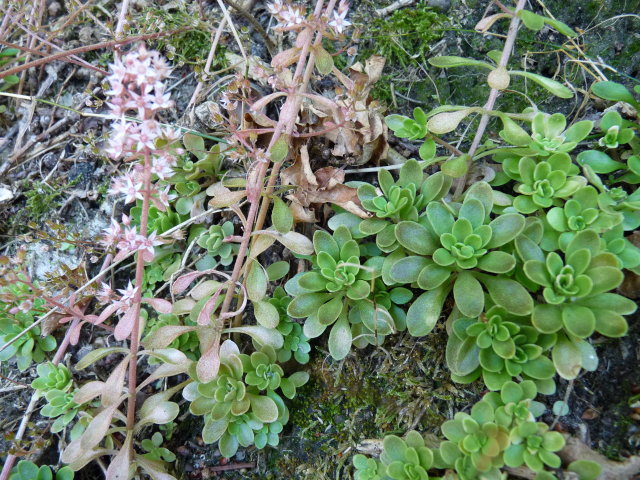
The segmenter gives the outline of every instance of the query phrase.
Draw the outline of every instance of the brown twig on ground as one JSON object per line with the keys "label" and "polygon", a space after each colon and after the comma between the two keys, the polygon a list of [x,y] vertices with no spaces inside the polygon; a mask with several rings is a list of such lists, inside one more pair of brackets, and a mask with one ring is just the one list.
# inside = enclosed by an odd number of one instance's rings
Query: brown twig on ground
{"label": "brown twig on ground", "polygon": [[7,70],[0,72],[0,78],[19,73],[30,68],[39,66],[53,61],[62,59],[77,54],[105,48],[109,48],[124,45],[138,41],[142,41],[176,34],[191,29],[191,27],[182,27],[182,28],[166,32],[160,32],[149,34],[139,35],[118,40],[114,40],[85,46],[62,52],[55,54],[17,66]]}
{"label": "brown twig on ground", "polygon": [[251,469],[255,468],[255,463],[251,462],[245,462],[243,463],[238,463],[209,467],[208,470],[214,472],[229,471],[243,469]]}

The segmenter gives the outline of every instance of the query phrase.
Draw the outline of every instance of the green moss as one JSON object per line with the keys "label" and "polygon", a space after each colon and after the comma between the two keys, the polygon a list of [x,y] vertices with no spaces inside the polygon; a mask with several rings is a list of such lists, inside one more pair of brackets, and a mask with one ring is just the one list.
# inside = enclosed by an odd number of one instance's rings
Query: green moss
{"label": "green moss", "polygon": [[442,27],[447,17],[427,6],[427,2],[421,1],[412,8],[397,10],[387,18],[375,19],[371,25],[367,27],[367,36],[363,38],[365,46],[360,53],[360,58],[365,59],[374,54],[386,56],[388,63],[405,67],[414,63],[416,58],[422,59],[433,43],[441,38],[443,33]]}

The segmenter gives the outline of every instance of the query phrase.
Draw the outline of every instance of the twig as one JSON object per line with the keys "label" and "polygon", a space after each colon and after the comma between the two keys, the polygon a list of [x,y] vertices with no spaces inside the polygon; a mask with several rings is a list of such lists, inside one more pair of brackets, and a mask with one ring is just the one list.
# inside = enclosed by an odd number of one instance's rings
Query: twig
{"label": "twig", "polygon": [[398,0],[388,6],[380,9],[375,10],[376,15],[383,17],[397,10],[411,5],[415,3],[415,0]]}
{"label": "twig", "polygon": [[100,49],[124,45],[138,41],[142,41],[150,39],[173,35],[190,29],[193,27],[183,27],[179,29],[167,32],[160,32],[149,34],[139,35],[119,40],[114,40],[80,47],[55,54],[17,66],[7,70],[0,72],[0,78],[19,73],[30,68],[35,67],[74,55]]}
{"label": "twig", "polygon": [[228,471],[243,469],[251,469],[255,468],[255,463],[251,462],[245,462],[243,463],[238,463],[209,467],[209,471],[213,472]]}
{"label": "twig", "polygon": [[[491,116],[485,112],[492,111],[500,92],[497,88],[491,88],[488,99],[484,107],[484,111],[471,146],[468,152],[469,159],[468,160],[469,167],[479,146]],[[515,41],[520,22],[517,13],[525,7],[526,0],[518,0],[513,16],[510,23],[507,36],[499,63],[499,67],[506,67],[508,63]],[[461,195],[465,188],[468,175],[468,171],[462,177],[458,179],[453,197],[457,199]]]}

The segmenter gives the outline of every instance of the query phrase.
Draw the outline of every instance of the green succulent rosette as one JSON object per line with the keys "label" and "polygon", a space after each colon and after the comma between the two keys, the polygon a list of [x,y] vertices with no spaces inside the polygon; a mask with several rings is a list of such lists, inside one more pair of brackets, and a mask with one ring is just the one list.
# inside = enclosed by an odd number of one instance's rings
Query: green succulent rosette
{"label": "green succulent rosette", "polygon": [[580,188],[586,185],[587,181],[585,177],[577,175],[569,175],[574,169],[568,154],[553,154],[548,159],[537,162],[529,157],[522,157],[518,163],[518,170],[520,183],[515,186],[515,191],[521,194],[515,197],[513,205],[518,212],[525,214],[530,214],[538,210],[547,209],[553,206],[561,206],[563,201],[575,193]]}
{"label": "green succulent rosette", "polygon": [[614,111],[611,111],[604,114],[600,121],[599,126],[604,135],[598,140],[598,145],[611,149],[615,149],[622,145],[627,144],[632,141],[635,136],[635,131],[627,126],[631,122],[626,122],[618,112]]}
{"label": "green succulent rosette", "polygon": [[541,245],[544,250],[553,251],[559,248],[564,250],[577,233],[589,229],[593,230],[598,233],[602,233],[622,222],[623,217],[622,213],[610,213],[599,208],[597,190],[591,186],[581,187],[562,207],[554,207],[547,211],[545,231]]}
{"label": "green succulent rosette", "polygon": [[199,246],[207,250],[209,256],[217,260],[221,265],[226,266],[231,264],[239,246],[229,242],[224,242],[225,238],[232,236],[234,232],[234,228],[231,222],[227,221],[220,225],[213,225],[205,232],[200,235],[197,241]]}
{"label": "green succulent rosette", "polygon": [[404,251],[383,267],[382,278],[396,284],[410,284],[426,291],[416,299],[408,311],[406,319],[408,331],[415,336],[425,335],[432,329],[451,290],[457,307],[464,317],[474,318],[482,313],[485,303],[485,290],[493,302],[513,314],[524,315],[531,313],[533,302],[528,292],[517,282],[504,275],[513,272],[516,266],[516,259],[510,246],[511,242],[524,231],[526,223],[524,217],[517,213],[507,213],[491,218],[493,203],[493,191],[486,182],[478,182],[469,189],[462,204],[450,205],[443,202],[430,202],[426,209],[426,214],[416,222],[403,221],[396,225],[396,235]]}
{"label": "green succulent rosette", "polygon": [[58,390],[66,392],[71,388],[73,380],[67,367],[61,364],[55,365],[50,362],[42,363],[37,366],[38,377],[32,382],[31,387],[43,394],[50,390]]}
{"label": "green succulent rosette", "polygon": [[52,433],[57,433],[63,430],[76,416],[81,406],[74,401],[74,397],[77,391],[68,392],[63,390],[55,390],[45,391],[45,398],[47,402],[40,411],[41,415],[51,418],[56,418],[50,429]]}
{"label": "green succulent rosette", "polygon": [[557,153],[566,153],[572,151],[577,145],[581,141],[587,137],[593,128],[593,122],[588,120],[577,122],[568,128],[566,128],[566,119],[564,115],[557,113],[550,115],[540,112],[535,115],[532,122],[531,142],[529,143],[529,147],[536,155],[544,157]]}
{"label": "green succulent rosette", "polygon": [[541,422],[524,422],[514,428],[510,434],[510,439],[511,445],[504,451],[504,461],[507,466],[514,468],[524,465],[536,472],[542,471],[547,466],[551,468],[559,468],[561,465],[561,458],[555,453],[563,448],[565,444],[564,438],[560,432],[549,431],[549,426]]}
{"label": "green succulent rosette", "polygon": [[453,322],[447,345],[446,356],[453,380],[460,383],[469,383],[481,376],[486,386],[491,390],[499,390],[514,378],[532,379],[540,392],[551,394],[556,390],[553,378],[556,372],[553,363],[548,357],[550,350],[556,342],[556,334],[542,334],[531,325],[530,316],[520,317],[509,314],[501,307],[493,306],[487,312],[476,319],[460,318]]}

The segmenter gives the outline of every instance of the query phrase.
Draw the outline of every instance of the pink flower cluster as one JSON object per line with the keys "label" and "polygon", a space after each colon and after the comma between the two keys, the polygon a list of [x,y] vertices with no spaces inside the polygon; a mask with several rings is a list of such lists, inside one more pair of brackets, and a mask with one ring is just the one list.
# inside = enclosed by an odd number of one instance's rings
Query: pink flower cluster
{"label": "pink flower cluster", "polygon": [[102,240],[102,244],[108,247],[115,245],[119,251],[113,260],[117,262],[124,258],[130,253],[136,251],[140,252],[145,262],[151,262],[155,254],[155,246],[162,244],[154,232],[147,236],[142,235],[137,232],[136,226],[130,226],[130,218],[123,214],[121,222],[125,225],[124,230],[121,225],[112,218],[111,224],[104,232]]}
{"label": "pink flower cluster", "polygon": [[[293,5],[284,0],[274,0],[267,5],[267,9],[279,22],[275,27],[276,30],[287,31],[299,31],[308,24],[307,20],[306,9],[300,5]],[[345,0],[341,0],[337,10],[332,12],[331,19],[326,23],[338,34],[342,34],[346,28],[352,24],[346,18],[348,12],[349,6]]]}
{"label": "pink flower cluster", "polygon": [[[112,134],[106,151],[113,158],[123,158],[129,161],[138,160],[127,173],[114,179],[108,193],[115,195],[123,195],[125,203],[133,203],[144,198],[145,170],[143,159],[148,157],[150,173],[154,179],[163,180],[173,175],[173,167],[176,162],[175,154],[181,153],[180,149],[171,147],[180,137],[180,131],[168,128],[162,128],[155,118],[158,111],[171,107],[173,104],[163,82],[170,75],[170,68],[157,52],[147,50],[143,45],[136,50],[131,51],[111,65],[112,74],[107,78],[111,89],[106,93],[112,97],[108,104],[114,116],[120,119],[112,124]],[[136,232],[136,226],[131,227],[129,217],[123,216],[123,226],[113,220],[111,226],[105,230],[102,242],[107,248],[115,245],[118,250],[116,261],[135,251],[139,251],[147,263],[153,260],[155,246],[160,244],[154,232],[147,237]],[[169,194],[169,186],[161,187],[155,183],[151,183],[150,200],[158,210],[165,211],[174,196]],[[138,121],[126,118],[127,113],[137,117]],[[164,144],[161,148],[156,147],[161,138]]]}

